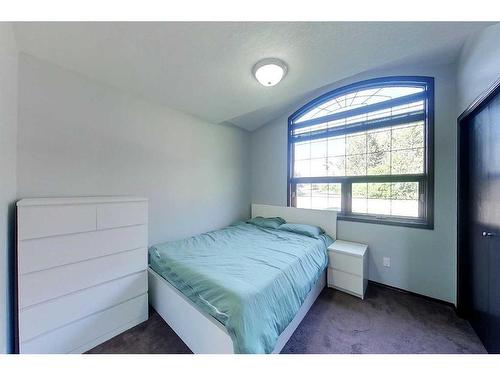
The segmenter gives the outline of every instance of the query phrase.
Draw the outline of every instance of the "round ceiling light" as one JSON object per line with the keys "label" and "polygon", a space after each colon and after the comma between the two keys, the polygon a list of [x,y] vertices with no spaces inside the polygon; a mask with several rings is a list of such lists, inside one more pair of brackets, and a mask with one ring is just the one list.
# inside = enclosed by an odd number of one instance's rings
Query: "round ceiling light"
{"label": "round ceiling light", "polygon": [[286,64],[281,60],[274,58],[268,58],[260,61],[255,64],[253,68],[253,74],[259,83],[267,87],[274,86],[280,82],[286,74],[287,70]]}

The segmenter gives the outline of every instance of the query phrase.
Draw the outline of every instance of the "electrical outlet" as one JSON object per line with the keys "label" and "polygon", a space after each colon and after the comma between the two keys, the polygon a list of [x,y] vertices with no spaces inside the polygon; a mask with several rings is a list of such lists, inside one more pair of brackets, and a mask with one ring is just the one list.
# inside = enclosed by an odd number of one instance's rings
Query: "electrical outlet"
{"label": "electrical outlet", "polygon": [[390,257],[383,257],[383,266],[385,267],[389,267],[387,268],[391,267],[391,261]]}

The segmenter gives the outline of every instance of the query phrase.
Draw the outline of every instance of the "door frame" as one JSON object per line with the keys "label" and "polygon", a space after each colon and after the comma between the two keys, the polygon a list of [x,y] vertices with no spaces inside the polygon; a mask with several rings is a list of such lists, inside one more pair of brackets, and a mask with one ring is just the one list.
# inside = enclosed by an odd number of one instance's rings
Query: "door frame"
{"label": "door frame", "polygon": [[457,118],[457,275],[456,283],[457,281],[456,302],[458,315],[464,318],[468,318],[469,314],[469,307],[466,303],[466,297],[467,289],[465,284],[467,272],[465,257],[467,253],[467,243],[466,230],[464,226],[466,223],[467,207],[466,194],[467,196],[466,184],[462,184],[468,178],[468,171],[465,164],[468,148],[466,136],[467,132],[467,128],[470,119],[490,103],[495,96],[500,93],[500,77],[492,85],[477,97],[461,115]]}

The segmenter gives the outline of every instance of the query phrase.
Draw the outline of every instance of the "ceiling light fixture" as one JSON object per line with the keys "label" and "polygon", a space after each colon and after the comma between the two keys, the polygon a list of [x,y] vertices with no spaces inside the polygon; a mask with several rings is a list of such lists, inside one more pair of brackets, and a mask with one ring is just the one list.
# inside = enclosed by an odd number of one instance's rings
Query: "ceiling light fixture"
{"label": "ceiling light fixture", "polygon": [[282,60],[275,58],[268,58],[261,60],[255,64],[252,70],[253,74],[259,83],[267,87],[275,86],[277,84],[283,79],[287,72],[287,66]]}

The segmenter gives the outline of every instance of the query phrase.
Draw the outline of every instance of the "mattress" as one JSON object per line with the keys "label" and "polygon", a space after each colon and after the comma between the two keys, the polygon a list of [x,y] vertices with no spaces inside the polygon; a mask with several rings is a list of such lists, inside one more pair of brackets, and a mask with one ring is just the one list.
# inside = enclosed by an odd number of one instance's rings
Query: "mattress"
{"label": "mattress", "polygon": [[279,336],[293,319],[310,291],[317,281],[327,265],[327,247],[334,241],[325,234],[314,238],[277,229],[268,229],[246,223],[238,223],[228,227],[179,241],[174,241],[152,246],[149,250],[149,262],[152,269],[164,278],[188,298],[200,309],[212,316],[224,325],[233,342],[235,353],[271,353]]}

